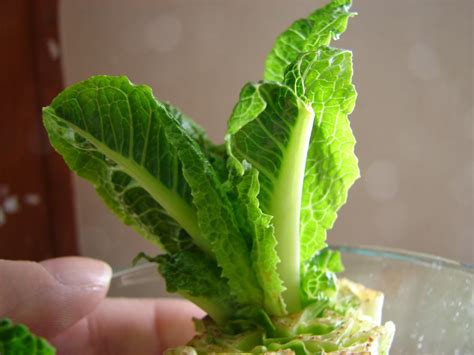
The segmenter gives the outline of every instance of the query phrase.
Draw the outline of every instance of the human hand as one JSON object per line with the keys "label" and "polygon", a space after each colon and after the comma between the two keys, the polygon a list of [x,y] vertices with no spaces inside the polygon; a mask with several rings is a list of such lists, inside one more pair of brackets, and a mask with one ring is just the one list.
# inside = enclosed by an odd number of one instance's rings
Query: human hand
{"label": "human hand", "polygon": [[16,323],[22,323],[28,326],[32,332],[48,339],[58,349],[58,354],[72,355],[79,354],[122,355],[135,354],[142,355],[161,354],[166,348],[185,344],[194,334],[191,318],[204,316],[203,312],[191,303],[179,300],[163,299],[105,299],[111,276],[111,268],[101,261],[80,257],[65,257],[39,262],[0,260],[0,317],[10,318]]}

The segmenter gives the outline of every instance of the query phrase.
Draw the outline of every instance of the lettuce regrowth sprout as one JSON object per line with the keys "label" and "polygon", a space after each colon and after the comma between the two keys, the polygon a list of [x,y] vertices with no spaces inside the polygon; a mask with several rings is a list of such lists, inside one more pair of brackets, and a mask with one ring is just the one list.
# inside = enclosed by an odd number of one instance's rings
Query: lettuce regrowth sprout
{"label": "lettuce regrowth sprout", "polygon": [[348,190],[359,176],[358,162],[354,152],[355,141],[348,118],[354,107],[356,94],[352,80],[352,55],[350,51],[330,47],[330,43],[344,33],[349,17],[350,0],[334,0],[306,18],[298,20],[279,36],[266,60],[263,80],[245,85],[229,120],[224,145],[216,145],[209,140],[204,130],[169,103],[158,101],[147,86],[132,84],[126,77],[96,76],[65,89],[43,112],[45,126],[51,143],[72,170],[92,183],[103,200],[118,217],[144,237],[160,246],[167,253],[147,259],[156,262],[170,292],[176,292],[200,306],[210,316],[196,321],[197,337],[186,346],[168,353],[251,352],[261,353],[287,350],[296,354],[376,350],[386,354],[393,335],[393,324],[380,325],[381,294],[335,276],[342,268],[339,254],[326,248],[326,233],[334,224],[338,210],[346,201]]}

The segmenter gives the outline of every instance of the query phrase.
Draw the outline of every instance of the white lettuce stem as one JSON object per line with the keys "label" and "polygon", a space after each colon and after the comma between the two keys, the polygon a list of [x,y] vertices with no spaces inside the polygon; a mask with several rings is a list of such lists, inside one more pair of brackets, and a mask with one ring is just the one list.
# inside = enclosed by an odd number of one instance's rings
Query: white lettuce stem
{"label": "white lettuce stem", "polygon": [[300,225],[300,212],[306,160],[314,119],[314,110],[300,102],[297,121],[293,128],[292,134],[283,158],[279,176],[276,182],[270,210],[273,220],[275,235],[278,243],[277,252],[280,259],[278,266],[278,271],[286,289],[282,295],[290,313],[298,311],[300,307],[300,243],[299,239]]}

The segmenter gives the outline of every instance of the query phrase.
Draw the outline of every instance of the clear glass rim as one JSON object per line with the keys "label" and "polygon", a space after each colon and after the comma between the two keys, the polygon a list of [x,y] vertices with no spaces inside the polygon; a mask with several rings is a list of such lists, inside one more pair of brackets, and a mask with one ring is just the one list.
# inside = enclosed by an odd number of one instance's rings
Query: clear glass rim
{"label": "clear glass rim", "polygon": [[474,274],[474,264],[466,264],[446,258],[425,253],[405,250],[396,248],[374,246],[366,245],[368,246],[360,245],[353,246],[351,245],[329,245],[329,248],[348,254],[354,254],[372,257],[381,257],[392,260],[413,262],[418,264],[422,264],[430,267],[434,266],[444,268],[457,270]]}
{"label": "clear glass rim", "polygon": [[[360,255],[366,257],[379,257],[390,260],[413,263],[429,267],[435,267],[441,269],[448,269],[468,273],[474,276],[474,265],[465,264],[445,258],[428,254],[400,249],[375,246],[369,246],[333,245],[329,245],[329,249],[337,250],[344,254],[349,254]],[[112,279],[112,284],[119,286],[124,286],[147,283],[156,280],[158,276],[156,272],[157,265],[155,263],[147,262],[133,267],[119,270],[115,270]]]}

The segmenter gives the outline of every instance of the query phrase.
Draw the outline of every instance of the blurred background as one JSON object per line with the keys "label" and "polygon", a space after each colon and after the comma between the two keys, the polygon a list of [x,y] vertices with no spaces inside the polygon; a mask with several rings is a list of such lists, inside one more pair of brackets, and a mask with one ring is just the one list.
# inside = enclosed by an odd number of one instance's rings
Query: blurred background
{"label": "blurred background", "polygon": [[[21,2],[26,4],[20,11],[26,30],[3,11],[1,36],[18,50],[18,57],[36,54],[31,73],[36,89],[21,83],[26,72],[14,58],[1,60],[8,70],[2,80],[2,92],[15,92],[12,99],[2,98],[0,133],[1,158],[0,175],[0,258],[38,258],[56,255],[77,253],[105,260],[117,269],[129,267],[132,259],[140,250],[155,255],[158,250],[119,222],[103,205],[90,185],[74,176],[70,181],[62,165],[45,143],[39,120],[39,106],[47,104],[60,88],[96,74],[127,75],[133,82],[151,85],[157,98],[170,101],[202,125],[216,142],[222,142],[228,118],[244,83],[261,79],[264,60],[276,36],[294,20],[308,14],[325,2],[313,0],[139,0],[64,0],[44,8],[34,2],[20,1],[10,7],[17,12]],[[474,264],[474,130],[473,126],[474,36],[474,3],[470,0],[356,0],[353,8],[360,15],[350,20],[347,32],[332,45],[354,51],[354,79],[359,95],[355,111],[350,117],[356,138],[362,176],[351,190],[347,205],[342,208],[334,229],[328,235],[331,244],[372,245],[407,249],[437,255]],[[12,27],[32,43],[24,48],[12,39]],[[30,94],[35,97],[35,110],[18,112]],[[13,115],[29,118],[28,128],[17,127]],[[29,255],[22,254],[21,237],[30,247]],[[27,153],[39,158],[40,163],[28,163]],[[24,173],[30,164],[37,164],[40,170]]]}

